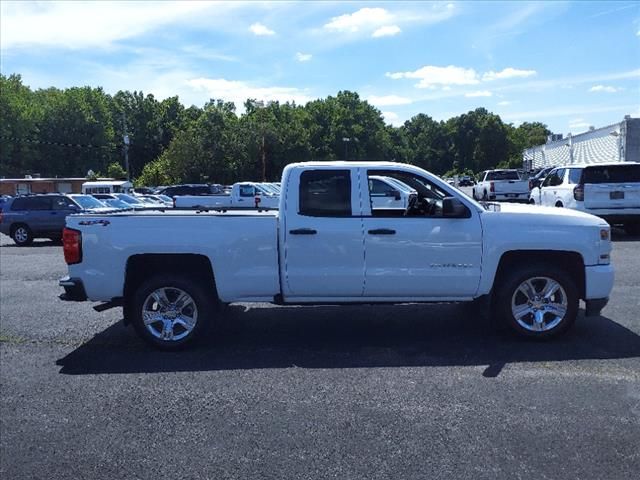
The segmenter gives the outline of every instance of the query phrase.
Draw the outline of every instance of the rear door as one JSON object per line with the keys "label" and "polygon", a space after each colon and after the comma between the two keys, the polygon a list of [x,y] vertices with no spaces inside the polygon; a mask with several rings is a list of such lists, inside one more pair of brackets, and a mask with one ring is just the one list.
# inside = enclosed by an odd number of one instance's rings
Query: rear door
{"label": "rear door", "polygon": [[607,209],[640,208],[640,164],[633,164],[622,165],[597,165],[585,167],[582,179],[584,186],[584,206],[589,209]]}
{"label": "rear door", "polygon": [[319,168],[317,169],[300,169],[292,171],[287,183],[284,202],[285,212],[281,219],[281,234],[283,249],[281,260],[281,273],[283,292],[288,300],[302,297],[315,298],[359,297],[363,295],[364,275],[364,252],[362,222],[357,171],[347,168]]}
{"label": "rear door", "polygon": [[65,225],[67,215],[74,213],[78,213],[81,209],[70,198],[63,196],[51,196],[51,210],[49,213],[51,221],[50,224],[50,230],[56,232],[60,231],[61,232]]}

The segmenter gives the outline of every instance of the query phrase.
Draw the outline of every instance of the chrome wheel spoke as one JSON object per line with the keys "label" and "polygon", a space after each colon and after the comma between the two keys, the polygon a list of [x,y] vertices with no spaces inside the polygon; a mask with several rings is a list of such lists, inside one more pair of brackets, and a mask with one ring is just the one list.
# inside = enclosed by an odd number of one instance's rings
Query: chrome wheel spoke
{"label": "chrome wheel spoke", "polygon": [[167,297],[165,289],[159,289],[155,291],[151,294],[151,295],[158,304],[159,306],[164,308],[165,307],[169,306],[170,303]]}
{"label": "chrome wheel spoke", "polygon": [[567,308],[566,306],[560,303],[550,303],[546,306],[546,310],[551,313],[561,318],[566,314]]}
{"label": "chrome wheel spoke", "polygon": [[165,340],[169,340],[169,341],[173,339],[173,321],[166,319],[164,320],[163,321],[163,326],[161,334],[162,339]]}
{"label": "chrome wheel spoke", "polygon": [[164,319],[162,315],[160,313],[156,312],[148,311],[144,311],[143,314],[143,321],[145,325],[149,325],[154,323],[163,321]]}
{"label": "chrome wheel spoke", "polygon": [[527,304],[523,304],[515,307],[514,306],[513,313],[515,318],[519,320],[520,319],[528,314],[534,313],[531,307]]}
{"label": "chrome wheel spoke", "polygon": [[523,282],[518,289],[521,293],[523,293],[528,300],[532,300],[535,298],[536,294],[536,290],[534,286],[531,281],[532,280],[528,280],[524,282]]}
{"label": "chrome wheel spoke", "polygon": [[541,294],[543,298],[548,300],[551,299],[554,294],[561,288],[558,282],[554,281],[556,280],[549,279],[546,284]]}
{"label": "chrome wheel spoke", "polygon": [[534,321],[532,325],[535,331],[543,331],[545,326],[544,316],[544,312],[540,310],[538,310],[534,312]]}
{"label": "chrome wheel spoke", "polygon": [[176,309],[179,313],[180,312],[185,308],[193,303],[193,301],[191,297],[186,293],[185,292],[181,292],[178,297],[174,303],[176,305]]}
{"label": "chrome wheel spoke", "polygon": [[195,319],[186,315],[182,315],[178,317],[177,317],[175,321],[178,324],[182,326],[185,330],[190,331],[195,327],[196,323]]}

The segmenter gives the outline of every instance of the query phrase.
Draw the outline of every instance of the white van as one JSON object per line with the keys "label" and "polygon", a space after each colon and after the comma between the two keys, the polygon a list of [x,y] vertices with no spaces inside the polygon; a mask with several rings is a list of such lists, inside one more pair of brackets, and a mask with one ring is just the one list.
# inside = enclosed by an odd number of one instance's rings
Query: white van
{"label": "white van", "polygon": [[91,195],[96,194],[133,193],[133,184],[128,181],[121,180],[119,181],[93,181],[82,183],[82,193]]}

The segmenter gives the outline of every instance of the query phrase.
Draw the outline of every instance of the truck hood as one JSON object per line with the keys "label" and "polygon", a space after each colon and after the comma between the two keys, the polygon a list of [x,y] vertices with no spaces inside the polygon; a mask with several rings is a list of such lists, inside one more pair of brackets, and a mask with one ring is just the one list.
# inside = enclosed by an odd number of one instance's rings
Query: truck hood
{"label": "truck hood", "polygon": [[566,208],[552,207],[547,207],[525,204],[497,203],[489,203],[489,209],[485,213],[492,214],[496,214],[503,218],[508,217],[518,219],[521,223],[541,225],[574,225],[597,226],[608,226],[607,222],[599,217],[583,212]]}

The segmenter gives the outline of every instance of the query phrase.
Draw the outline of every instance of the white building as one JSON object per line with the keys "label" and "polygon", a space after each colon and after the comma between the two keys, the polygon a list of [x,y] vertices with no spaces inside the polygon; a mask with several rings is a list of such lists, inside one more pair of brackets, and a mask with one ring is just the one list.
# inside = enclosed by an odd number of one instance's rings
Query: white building
{"label": "white building", "polygon": [[640,162],[640,118],[631,118],[628,114],[620,123],[598,128],[590,127],[589,131],[574,135],[570,133],[565,137],[561,134],[550,135],[546,144],[537,146],[524,150],[523,155],[523,169],[532,170],[550,166],[559,166],[577,163],[596,163],[616,161],[631,161]]}

